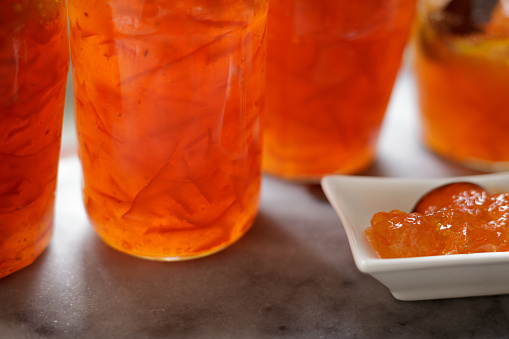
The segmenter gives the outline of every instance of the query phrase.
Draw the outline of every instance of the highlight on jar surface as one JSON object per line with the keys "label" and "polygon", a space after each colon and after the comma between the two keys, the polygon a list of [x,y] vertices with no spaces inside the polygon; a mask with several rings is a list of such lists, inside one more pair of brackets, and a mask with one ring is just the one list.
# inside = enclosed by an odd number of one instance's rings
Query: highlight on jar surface
{"label": "highlight on jar surface", "polygon": [[62,125],[67,74],[69,66],[69,57],[65,1],[57,0],[19,1],[5,0],[0,2],[0,266],[0,278],[31,264],[49,244],[53,228],[54,204]]}
{"label": "highlight on jar surface", "polygon": [[407,41],[417,0],[360,1],[340,0],[271,0],[269,16],[267,72],[267,109],[264,139],[263,168],[269,174],[288,179],[314,181],[327,174],[337,173],[352,174],[366,169],[373,161],[380,129]]}
{"label": "highlight on jar surface", "polygon": [[83,198],[88,217],[97,232],[107,244],[120,251],[143,258],[170,261],[196,258],[216,252],[235,242],[250,228],[257,213],[261,175],[261,144],[260,115],[264,106],[267,0],[199,0],[171,1],[161,0],[99,1],[69,0],[69,8],[76,119],[80,157],[83,173]]}
{"label": "highlight on jar surface", "polygon": [[423,1],[418,17],[418,30],[416,38],[416,71],[421,115],[423,142],[437,154],[466,166],[489,171],[509,169],[509,117],[506,112],[509,105],[508,89],[509,81],[509,1],[494,1],[445,0],[441,1]]}

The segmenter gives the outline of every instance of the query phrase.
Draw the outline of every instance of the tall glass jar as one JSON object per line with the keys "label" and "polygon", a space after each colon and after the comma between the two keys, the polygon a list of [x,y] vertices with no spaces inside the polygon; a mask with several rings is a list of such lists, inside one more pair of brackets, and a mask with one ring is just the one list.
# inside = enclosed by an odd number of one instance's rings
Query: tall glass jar
{"label": "tall glass jar", "polygon": [[266,50],[265,35],[268,0],[69,0],[69,8],[76,117],[80,156],[83,172],[83,199],[90,221],[105,242],[118,250],[136,256],[156,260],[181,260],[199,257],[221,250],[234,242],[249,229],[257,213],[261,173],[260,114],[263,110]]}
{"label": "tall glass jar", "polygon": [[2,0],[0,4],[0,278],[32,263],[47,246],[50,241],[53,228],[54,205],[67,75],[69,64],[69,56],[66,7],[65,0]]}

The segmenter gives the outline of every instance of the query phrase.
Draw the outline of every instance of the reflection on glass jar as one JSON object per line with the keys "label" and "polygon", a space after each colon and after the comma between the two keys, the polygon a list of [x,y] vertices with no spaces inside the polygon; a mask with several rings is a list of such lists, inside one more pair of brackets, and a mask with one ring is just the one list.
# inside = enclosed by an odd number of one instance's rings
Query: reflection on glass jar
{"label": "reflection on glass jar", "polygon": [[440,155],[467,166],[485,170],[509,170],[509,115],[506,111],[509,101],[507,91],[509,84],[509,1],[429,0],[423,2],[419,9],[418,31],[416,38],[416,67],[420,104],[423,138],[427,146]]}
{"label": "reflection on glass jar", "polygon": [[47,246],[50,241],[53,227],[54,203],[66,84],[69,61],[66,8],[64,0],[13,0],[0,1],[0,278],[32,263]]}
{"label": "reflection on glass jar", "polygon": [[301,180],[317,180],[324,175],[334,173],[354,173],[365,169],[373,160],[380,128],[407,40],[416,4],[415,0],[360,1],[340,0],[271,0],[269,20],[267,75],[267,108],[264,145],[263,166],[266,172],[283,178]]}
{"label": "reflection on glass jar", "polygon": [[199,257],[218,251],[233,243],[249,229],[257,212],[261,173],[260,114],[263,108],[264,70],[266,55],[265,31],[268,0],[130,0],[126,1],[100,0],[92,2],[84,0],[69,0],[69,8],[77,132],[79,141],[79,154],[83,170],[83,191],[84,203],[91,222],[102,239],[111,246],[128,254],[156,260],[180,260]]}

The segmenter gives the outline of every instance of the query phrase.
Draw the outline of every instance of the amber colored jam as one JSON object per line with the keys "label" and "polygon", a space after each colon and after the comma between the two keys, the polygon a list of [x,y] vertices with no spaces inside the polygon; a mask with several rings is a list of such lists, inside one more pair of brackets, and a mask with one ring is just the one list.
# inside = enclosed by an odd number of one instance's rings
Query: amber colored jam
{"label": "amber colored jam", "polygon": [[415,0],[360,1],[342,0],[271,0],[269,15],[267,74],[267,109],[264,139],[263,167],[265,172],[284,178],[298,180],[317,180],[325,174],[358,172],[369,166],[372,162],[381,125],[406,43],[416,4]]}
{"label": "amber colored jam", "polygon": [[[440,155],[467,166],[487,170],[509,169],[509,115],[507,115],[509,79],[509,16],[499,4],[492,12],[488,22],[473,23],[467,13],[458,13],[447,11],[442,8],[424,8],[419,16],[418,33],[416,37],[416,55],[415,62],[420,104],[423,139],[427,146]],[[451,28],[452,23],[463,22],[463,26]],[[486,0],[485,4],[494,2]]]}
{"label": "amber colored jam", "polygon": [[22,1],[2,0],[0,4],[0,278],[32,263],[46,247],[50,241],[53,225],[54,203],[66,83],[69,61],[65,0],[26,0]]}
{"label": "amber colored jam", "polygon": [[265,80],[267,0],[124,0],[69,0],[69,8],[77,132],[79,140],[79,154],[83,169],[83,197],[89,219],[102,239],[111,246],[128,254],[158,260],[179,260],[198,257],[215,252],[234,242],[249,229],[257,213],[261,175],[261,160],[260,115],[263,109],[263,96]]}
{"label": "amber colored jam", "polygon": [[407,213],[397,210],[376,213],[371,220],[371,227],[367,229],[365,233],[369,241],[381,258],[394,258],[473,253],[509,251],[509,193],[495,194],[490,194],[477,185],[466,183],[453,183],[438,188],[431,191],[422,198],[411,213]]}

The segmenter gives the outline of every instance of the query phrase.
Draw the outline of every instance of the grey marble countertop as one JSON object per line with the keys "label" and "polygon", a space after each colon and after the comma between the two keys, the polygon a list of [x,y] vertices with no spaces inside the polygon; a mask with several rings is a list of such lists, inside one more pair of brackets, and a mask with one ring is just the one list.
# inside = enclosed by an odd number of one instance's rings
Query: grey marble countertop
{"label": "grey marble countertop", "polygon": [[[0,280],[0,338],[262,338],[279,337],[302,338],[340,338],[503,337],[509,336],[509,296],[498,296],[410,302],[396,301],[384,286],[370,276],[360,273],[355,266],[341,222],[323,195],[319,187],[290,183],[267,177],[263,180],[260,212],[251,230],[238,242],[224,251],[198,260],[174,263],[150,262],[124,255],[103,244],[88,223],[81,203],[79,162],[74,154],[61,158],[54,236],[49,247],[33,265]],[[453,176],[478,173],[445,162],[424,150],[419,142],[414,91],[411,73],[405,67],[398,78],[382,134],[377,162],[363,175],[421,177]]]}

